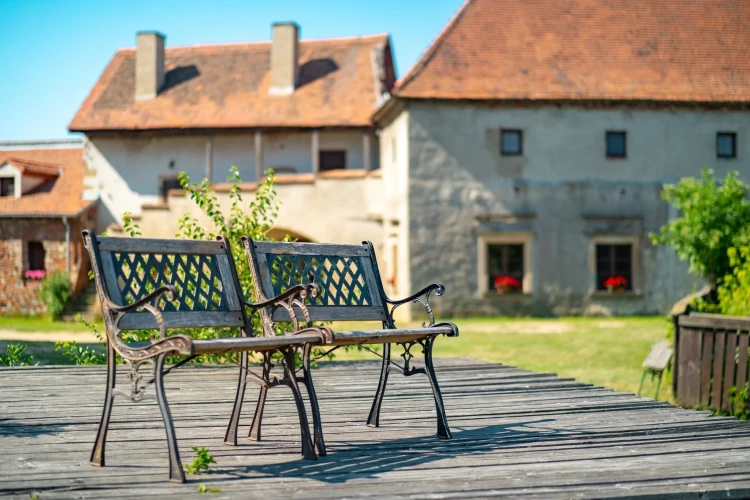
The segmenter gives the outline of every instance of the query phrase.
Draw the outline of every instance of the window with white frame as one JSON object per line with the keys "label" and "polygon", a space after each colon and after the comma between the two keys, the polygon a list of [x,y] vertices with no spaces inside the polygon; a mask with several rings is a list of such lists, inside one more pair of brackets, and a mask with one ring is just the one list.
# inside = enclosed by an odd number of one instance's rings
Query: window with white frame
{"label": "window with white frame", "polygon": [[640,293],[642,279],[640,270],[639,241],[638,236],[618,235],[602,235],[593,237],[591,241],[590,266],[591,279],[590,284],[590,290],[597,292],[631,292]]}
{"label": "window with white frame", "polygon": [[526,294],[531,293],[531,234],[522,233],[486,234],[479,236],[478,281],[480,295],[511,294]]}

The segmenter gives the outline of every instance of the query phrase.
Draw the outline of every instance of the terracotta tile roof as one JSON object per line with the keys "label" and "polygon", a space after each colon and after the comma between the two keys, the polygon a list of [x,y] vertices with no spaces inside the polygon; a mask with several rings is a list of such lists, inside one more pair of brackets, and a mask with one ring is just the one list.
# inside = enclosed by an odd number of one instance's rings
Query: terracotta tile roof
{"label": "terracotta tile roof", "polygon": [[[288,96],[271,96],[268,91],[270,83],[270,42],[190,46],[165,49],[166,86],[155,99],[148,101],[135,101],[135,48],[119,49],[68,126],[71,131],[130,130],[205,128],[361,126],[369,126],[383,84],[389,90],[395,79],[387,34],[337,39],[301,40],[299,46],[300,84],[293,94]],[[380,70],[375,63],[377,50],[384,50]]]}
{"label": "terracotta tile roof", "polygon": [[407,75],[395,85],[394,94],[407,98],[558,100],[631,100],[750,103],[750,0],[468,0]]}
{"label": "terracotta tile roof", "polygon": [[79,214],[83,209],[92,204],[91,200],[82,200],[84,169],[82,148],[49,148],[51,149],[5,150],[0,150],[0,165],[9,162],[19,167],[18,162],[24,162],[26,166],[33,165],[42,166],[59,166],[61,172],[59,176],[45,183],[44,188],[18,198],[12,197],[0,197],[0,218],[11,216],[15,217],[24,216],[40,217],[45,215],[54,216],[73,216]]}
{"label": "terracotta tile roof", "polygon": [[57,177],[60,173],[59,166],[53,163],[42,162],[21,158],[11,156],[6,158],[3,163],[7,162],[11,164],[19,170],[25,175],[29,175],[47,177]]}

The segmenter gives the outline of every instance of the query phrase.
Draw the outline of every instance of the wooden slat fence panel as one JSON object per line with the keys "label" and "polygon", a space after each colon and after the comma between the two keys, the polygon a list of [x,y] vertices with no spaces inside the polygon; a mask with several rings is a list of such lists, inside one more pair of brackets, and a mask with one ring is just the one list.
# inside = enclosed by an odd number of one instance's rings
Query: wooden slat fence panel
{"label": "wooden slat fence panel", "polygon": [[680,347],[680,356],[679,385],[680,391],[678,395],[680,399],[686,405],[695,406],[699,405],[700,371],[701,337],[699,330],[692,330],[689,332],[684,332]]}
{"label": "wooden slat fence panel", "polygon": [[733,387],[743,387],[750,377],[750,356],[748,349],[750,342],[750,317],[737,317],[699,313],[679,316],[676,321],[675,344],[676,361],[674,368],[675,392],[677,399],[683,406],[708,408],[715,410],[732,411],[732,402],[727,393]]}
{"label": "wooden slat fence panel", "polygon": [[703,346],[701,364],[700,391],[700,406],[705,408],[709,407],[710,392],[712,371],[712,366],[714,343],[714,334],[710,331],[701,331]]}
{"label": "wooden slat fence panel", "polygon": [[736,383],[737,387],[743,387],[748,379],[748,350],[750,338],[750,334],[739,334],[739,349],[737,367],[737,374]]}
{"label": "wooden slat fence panel", "polygon": [[715,335],[713,363],[713,378],[711,399],[710,403],[711,407],[716,409],[721,408],[722,394],[722,387],[723,389],[722,379],[724,360],[724,356],[726,336],[724,331],[718,331]]}
{"label": "wooden slat fence panel", "polygon": [[733,332],[728,332],[726,335],[726,346],[724,360],[724,365],[723,384],[721,409],[727,411],[731,410],[731,403],[727,393],[735,384],[735,357],[737,341],[737,333]]}

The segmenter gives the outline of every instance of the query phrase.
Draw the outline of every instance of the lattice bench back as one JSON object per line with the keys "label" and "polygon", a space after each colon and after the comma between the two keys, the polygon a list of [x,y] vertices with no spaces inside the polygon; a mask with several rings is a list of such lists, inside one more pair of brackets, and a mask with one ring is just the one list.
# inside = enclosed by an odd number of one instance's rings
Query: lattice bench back
{"label": "lattice bench back", "polygon": [[[174,301],[168,301],[164,295],[158,302],[158,307],[163,313],[167,328],[190,327],[235,327],[248,326],[238,292],[239,286],[230,249],[224,238],[212,241],[103,237],[97,238],[91,231],[83,231],[84,241],[90,255],[100,296],[104,293],[117,305],[131,304],[146,296],[160,286],[172,285],[178,290]],[[152,314],[146,311],[127,312],[118,325],[121,330],[134,330],[152,328],[157,326]]]}
{"label": "lattice bench back", "polygon": [[[263,301],[278,295],[294,285],[316,283],[322,292],[315,298],[308,298],[306,304],[312,320],[386,320],[386,312],[384,308],[383,291],[374,251],[369,241],[359,245],[345,245],[275,242],[258,242],[243,237],[243,243],[252,263],[251,269],[255,283],[260,283],[260,287],[256,286],[256,300]],[[271,319],[275,321],[289,321],[288,311],[276,308]]]}

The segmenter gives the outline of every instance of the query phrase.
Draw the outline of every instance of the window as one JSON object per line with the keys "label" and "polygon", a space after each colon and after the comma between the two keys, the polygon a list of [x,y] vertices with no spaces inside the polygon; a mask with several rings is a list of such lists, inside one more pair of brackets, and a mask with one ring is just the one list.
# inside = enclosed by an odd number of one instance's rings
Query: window
{"label": "window", "polygon": [[45,251],[42,242],[28,242],[27,247],[28,271],[41,271],[45,270]]}
{"label": "window", "polygon": [[[617,284],[626,290],[633,290],[633,244],[596,244],[596,290],[608,290],[612,283]],[[621,276],[624,280],[616,279]],[[613,278],[609,283],[606,281]]]}
{"label": "window", "polygon": [[515,130],[503,129],[501,132],[501,155],[506,156],[517,156],[522,155],[522,141],[523,135],[521,130]]}
{"label": "window", "polygon": [[327,171],[341,169],[346,169],[346,151],[342,150],[321,150],[319,153],[319,171]]}
{"label": "window", "polygon": [[716,153],[718,158],[736,158],[736,133],[732,132],[719,132],[717,135],[717,141],[716,145],[717,151]]}
{"label": "window", "polygon": [[524,248],[523,244],[490,244],[487,248],[487,262],[489,283],[488,284],[488,290],[499,293],[518,292],[522,291],[522,284],[524,272]]}
{"label": "window", "polygon": [[15,178],[13,177],[0,178],[0,196],[15,196]]}
{"label": "window", "polygon": [[609,158],[626,158],[626,132],[616,131],[606,131],[606,156]]}
{"label": "window", "polygon": [[179,181],[178,177],[174,176],[160,176],[160,183],[159,192],[161,197],[163,201],[166,201],[167,199],[168,192],[173,189],[182,189]]}

